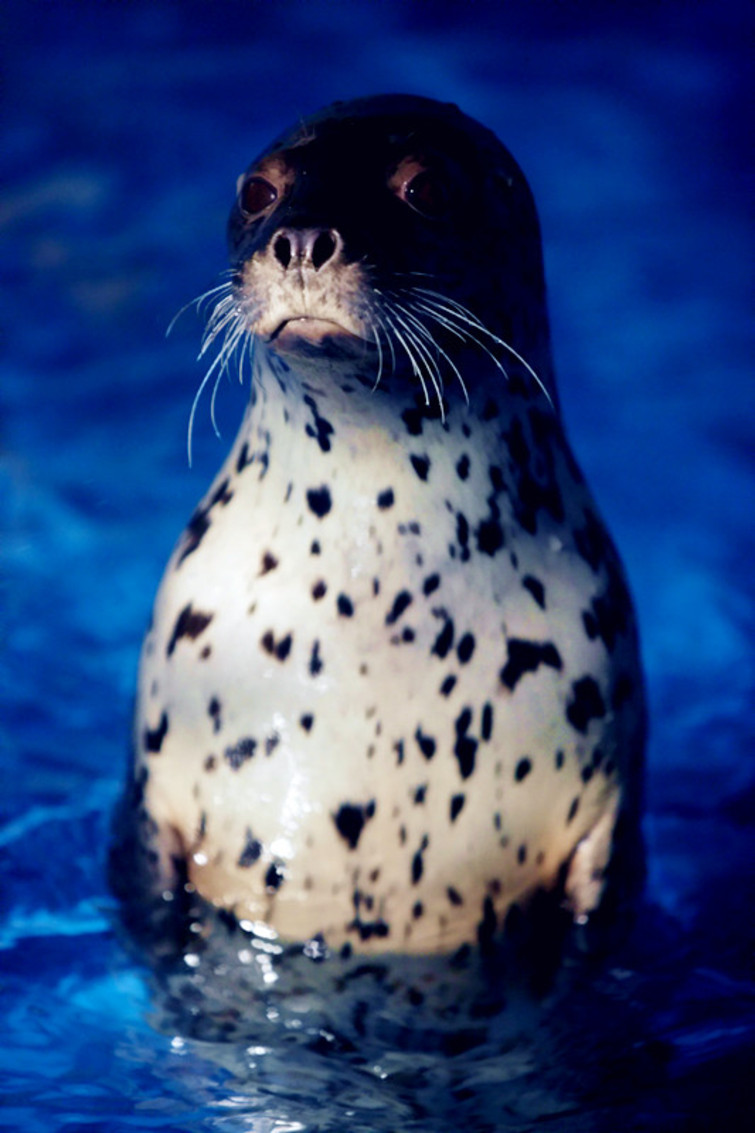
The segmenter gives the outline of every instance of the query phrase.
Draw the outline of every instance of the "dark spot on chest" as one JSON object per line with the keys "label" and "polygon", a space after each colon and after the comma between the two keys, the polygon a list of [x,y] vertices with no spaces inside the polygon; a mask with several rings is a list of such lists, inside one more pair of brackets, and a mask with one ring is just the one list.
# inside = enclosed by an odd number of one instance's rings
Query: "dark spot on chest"
{"label": "dark spot on chest", "polygon": [[311,676],[316,676],[324,669],[324,663],[321,658],[320,653],[320,645],[319,640],[315,640],[311,650],[309,665],[309,671]]}
{"label": "dark spot on chest", "polygon": [[213,722],[213,732],[217,734],[222,729],[221,710],[221,704],[217,697],[213,697],[210,701],[208,707],[208,714]]}
{"label": "dark spot on chest", "polygon": [[531,575],[526,575],[522,580],[522,585],[532,596],[537,605],[542,609],[545,609],[545,588],[541,581]]}
{"label": "dark spot on chest", "polygon": [[453,645],[454,639],[454,625],[453,621],[447,614],[445,610],[433,610],[434,615],[445,619],[443,627],[437,636],[431,650],[431,654],[435,655],[442,659],[446,657]]}
{"label": "dark spot on chest", "polygon": [[316,401],[312,396],[306,395],[303,400],[305,405],[312,411],[313,422],[306,425],[306,434],[316,440],[320,449],[324,453],[330,452],[331,446],[330,438],[334,431],[333,426],[325,418],[320,415]]}
{"label": "dark spot on chest", "polygon": [[308,505],[313,514],[321,519],[330,512],[332,505],[331,493],[329,489],[325,484],[317,488],[308,489],[306,495]]}
{"label": "dark spot on chest", "polygon": [[175,624],[166,649],[166,657],[172,655],[179,640],[186,638],[195,641],[207,627],[213,619],[213,614],[203,612],[199,610],[194,611],[190,602],[180,613]]}
{"label": "dark spot on chest", "polygon": [[392,488],[388,488],[377,495],[377,505],[381,510],[385,510],[393,506],[395,500],[394,493]]}
{"label": "dark spot on chest", "polygon": [[522,757],[517,763],[514,774],[514,778],[516,782],[521,782],[527,777],[532,769],[532,761],[527,757]]}
{"label": "dark spot on chest", "polygon": [[354,613],[354,606],[352,600],[345,594],[342,593],[338,595],[336,604],[339,615],[348,618],[352,617]]}
{"label": "dark spot on chest", "polygon": [[432,759],[436,750],[436,742],[434,738],[422,732],[421,726],[418,726],[415,735],[415,739],[422,754],[428,760]]}
{"label": "dark spot on chest", "polygon": [[169,722],[167,712],[162,712],[157,728],[153,730],[145,729],[143,738],[144,748],[148,753],[155,754],[160,753],[163,742],[169,730]]}
{"label": "dark spot on chest", "polygon": [[219,504],[225,506],[233,497],[233,492],[229,490],[230,479],[226,478],[220,484],[207,503],[199,506],[192,516],[183,534],[183,546],[176,563],[177,570],[186,558],[197,549],[211,524],[210,514],[213,508]]}
{"label": "dark spot on chest", "polygon": [[470,461],[467,454],[463,454],[456,465],[456,472],[458,477],[461,481],[465,481],[468,479],[470,468]]}
{"label": "dark spot on chest", "polygon": [[401,590],[395,597],[392,606],[385,619],[385,624],[389,626],[394,625],[412,602],[412,595],[407,590]]}
{"label": "dark spot on chest", "polygon": [[224,752],[224,758],[233,770],[237,770],[246,762],[254,756],[257,745],[257,741],[251,737],[243,737],[234,744],[227,747]]}
{"label": "dark spot on chest", "polygon": [[251,830],[247,828],[244,845],[237,862],[238,868],[249,868],[253,865],[260,859],[263,849],[261,842],[253,837]]}
{"label": "dark spot on chest", "polygon": [[592,719],[604,718],[606,711],[604,701],[598,685],[594,678],[590,676],[585,676],[572,684],[572,698],[567,706],[566,717],[574,729],[585,734]]}
{"label": "dark spot on chest", "polygon": [[268,892],[274,892],[278,890],[285,880],[285,869],[282,863],[275,862],[270,864],[265,876],[265,886]]}
{"label": "dark spot on chest", "polygon": [[421,879],[424,869],[423,855],[429,844],[429,838],[425,835],[422,840],[419,848],[415,853],[412,860],[411,871],[411,876],[412,884],[417,885]]}
{"label": "dark spot on chest", "polygon": [[465,802],[465,796],[462,792],[457,794],[453,795],[450,801],[450,821],[453,823],[457,818],[463,807]]}
{"label": "dark spot on chest", "polygon": [[411,454],[410,461],[418,478],[423,482],[427,481],[431,465],[430,459],[425,455],[421,455]]}
{"label": "dark spot on chest", "polygon": [[508,688],[513,691],[520,679],[527,673],[536,671],[540,665],[545,665],[560,671],[562,667],[562,661],[558,651],[552,642],[538,642],[522,639],[510,638],[507,643],[507,661],[500,674],[501,682]]}
{"label": "dark spot on chest", "polygon": [[278,560],[271,552],[267,551],[262,555],[261,567],[259,572],[260,576],[264,575],[275,569],[279,564]]}
{"label": "dark spot on chest", "polygon": [[375,799],[363,804],[343,803],[332,817],[339,834],[352,850],[356,848],[365,825],[374,815],[376,810]]}

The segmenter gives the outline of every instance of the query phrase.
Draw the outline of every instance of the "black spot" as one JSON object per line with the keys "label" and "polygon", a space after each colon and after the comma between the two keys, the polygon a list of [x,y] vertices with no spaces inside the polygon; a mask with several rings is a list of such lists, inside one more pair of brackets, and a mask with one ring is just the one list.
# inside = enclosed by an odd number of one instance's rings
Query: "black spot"
{"label": "black spot", "polygon": [[292,634],[289,633],[276,643],[272,630],[267,630],[260,640],[260,644],[263,650],[270,655],[275,656],[277,660],[284,662],[287,658],[291,650],[292,644]]}
{"label": "black spot", "polygon": [[265,886],[268,891],[277,891],[285,879],[285,874],[283,865],[279,863],[271,863],[265,876]]}
{"label": "black spot", "polygon": [[597,517],[590,509],[585,509],[585,526],[574,533],[574,539],[577,551],[595,573],[599,570],[607,551],[607,539],[603,528]]}
{"label": "black spot", "polygon": [[414,904],[412,911],[413,919],[418,919],[422,916],[424,911],[423,907],[422,902],[418,901]]}
{"label": "black spot", "polygon": [[339,615],[346,617],[352,617],[354,612],[354,607],[350,598],[346,595],[342,593],[338,595],[337,602],[337,607]]}
{"label": "black spot", "polygon": [[454,639],[454,624],[452,619],[446,615],[444,611],[439,612],[446,617],[443,628],[436,638],[431,650],[431,654],[437,655],[439,658],[444,659],[452,647]]}
{"label": "black spot", "polygon": [[518,762],[515,769],[514,777],[516,782],[520,782],[525,779],[530,772],[532,768],[531,760],[527,757],[523,757]]}
{"label": "black spot", "polygon": [[327,590],[327,586],[324,580],[319,580],[312,588],[312,596],[315,601],[322,599],[325,595]]}
{"label": "black spot", "polygon": [[502,527],[497,519],[491,519],[481,522],[477,529],[477,546],[479,551],[493,557],[504,545],[504,535]]}
{"label": "black spot", "polygon": [[216,769],[217,761],[215,754],[209,754],[206,758],[204,762],[204,770],[207,772],[211,772]]}
{"label": "black spot", "polygon": [[531,575],[527,575],[522,580],[522,586],[529,591],[536,603],[541,609],[545,609],[545,589],[541,581]]}
{"label": "black spot", "polygon": [[630,599],[621,575],[617,572],[612,572],[605,592],[593,599],[590,609],[583,611],[583,623],[587,636],[592,640],[600,637],[608,652],[612,652],[619,636],[627,631],[631,608]]}
{"label": "black spot", "polygon": [[423,416],[422,412],[414,408],[408,408],[400,415],[405,424],[409,435],[414,436],[418,436],[422,434],[423,422]]}
{"label": "black spot", "polygon": [[278,733],[272,732],[265,740],[265,753],[267,756],[271,755],[280,742],[280,737]]}
{"label": "black spot", "polygon": [[304,402],[310,409],[313,415],[313,424],[306,424],[306,434],[316,440],[322,452],[329,452],[331,447],[330,437],[334,431],[332,425],[324,418],[319,415],[319,411],[314,398],[309,395],[305,395]]}
{"label": "black spot", "polygon": [[454,748],[454,752],[458,761],[461,778],[466,779],[474,772],[475,764],[476,752],[478,745],[477,740],[469,736],[464,735],[457,738]]}
{"label": "black spot", "polygon": [[374,816],[376,808],[374,799],[363,805],[346,803],[342,804],[337,813],[332,817],[339,833],[352,850],[356,848],[366,822]]}
{"label": "black spot", "polygon": [[331,495],[328,486],[324,485],[319,488],[307,490],[307,502],[310,509],[318,518],[322,518],[330,512],[332,505]]}
{"label": "black spot", "polygon": [[260,575],[263,575],[275,569],[279,565],[279,561],[271,552],[267,551],[263,554],[261,565]]}
{"label": "black spot", "polygon": [[221,718],[221,705],[219,701],[215,696],[210,701],[208,707],[208,714],[213,721],[213,729],[214,733],[218,733],[221,729],[222,725]]}
{"label": "black spot", "polygon": [[435,573],[426,577],[423,583],[423,595],[428,596],[438,589],[440,582],[440,576],[436,573]]}
{"label": "black spot", "polygon": [[489,477],[495,494],[502,494],[505,490],[505,482],[502,470],[499,466],[494,465],[489,467]]}
{"label": "black spot", "polygon": [[561,670],[562,662],[560,654],[552,642],[535,642],[522,639],[510,638],[507,644],[508,655],[506,664],[500,674],[501,682],[512,691],[522,676],[529,672],[534,672],[542,664],[549,666],[557,670]]}
{"label": "black spot", "polygon": [[201,505],[194,512],[183,534],[184,545],[176,563],[176,568],[180,567],[185,559],[198,548],[211,523],[209,516],[212,509],[218,504],[226,505],[233,498],[233,492],[228,490],[230,479],[226,478],[221,483],[207,504]]}
{"label": "black spot", "polygon": [[591,676],[586,676],[573,683],[572,688],[573,697],[566,710],[567,719],[574,729],[582,733],[586,733],[591,720],[603,718],[606,713],[604,701],[596,681]]}
{"label": "black spot", "polygon": [[450,804],[450,819],[453,823],[464,806],[465,800],[465,796],[462,792],[451,797]]}
{"label": "black spot", "polygon": [[176,622],[166,649],[166,656],[172,655],[179,640],[185,637],[194,640],[204,631],[213,619],[213,614],[193,610],[191,602],[181,610]]}
{"label": "black spot", "polygon": [[447,698],[453,690],[457,682],[457,678],[455,675],[449,674],[443,681],[440,687],[440,694]]}
{"label": "black spot", "polygon": [[420,847],[413,856],[411,868],[411,874],[412,884],[418,884],[423,874],[424,865],[422,855],[429,843],[427,836],[424,836]]}
{"label": "black spot", "polygon": [[309,664],[309,669],[310,675],[314,677],[322,671],[324,664],[320,656],[320,645],[319,640],[315,640],[312,647]]}
{"label": "black spot", "polygon": [[402,630],[401,637],[401,641],[405,643],[411,643],[415,638],[415,631],[410,627],[406,627]]}
{"label": "black spot", "polygon": [[167,713],[163,711],[157,728],[153,730],[145,729],[143,739],[145,751],[155,754],[160,752],[164,740],[169,730],[169,722]]}
{"label": "black spot", "polygon": [[319,540],[313,540],[310,547],[310,554],[314,556],[321,554],[321,546]]}
{"label": "black spot", "polygon": [[242,445],[236,463],[236,471],[239,475],[245,468],[253,463],[254,457],[249,458],[249,447],[248,442],[245,441]]}
{"label": "black spot", "polygon": [[414,737],[418,745],[423,756],[429,760],[433,758],[436,750],[436,742],[434,738],[423,733],[420,726],[418,726]]}
{"label": "black spot", "polygon": [[390,508],[395,502],[394,492],[392,488],[388,488],[377,495],[377,505],[379,508],[384,510]]}
{"label": "black spot", "polygon": [[414,804],[419,805],[424,804],[427,790],[427,784],[422,784],[415,789],[414,798]]}
{"label": "black spot", "polygon": [[237,743],[226,748],[224,753],[224,757],[233,770],[237,770],[248,760],[254,756],[257,745],[257,741],[250,737],[245,737],[238,740]]}
{"label": "black spot", "polygon": [[473,654],[475,646],[475,637],[470,633],[466,633],[461,639],[457,647],[457,655],[460,663],[464,664],[469,661]]}
{"label": "black spot", "polygon": [[468,546],[469,536],[469,525],[467,520],[463,513],[459,512],[456,517],[456,537],[461,549],[461,560],[466,561],[470,558],[470,554]]}
{"label": "black spot", "polygon": [[482,709],[481,724],[481,737],[483,741],[489,741],[492,735],[493,725],[493,706],[487,701]]}
{"label": "black spot", "polygon": [[564,753],[562,750],[558,750],[555,754],[555,766],[557,770],[562,769],[564,764]]}
{"label": "black spot", "polygon": [[245,843],[240,855],[236,864],[240,868],[249,868],[258,861],[262,853],[263,848],[261,843],[253,837],[251,831],[247,827]]}
{"label": "black spot", "polygon": [[419,479],[424,482],[427,481],[430,468],[430,461],[427,456],[411,455],[410,459],[413,467]]}
{"label": "black spot", "polygon": [[456,472],[459,479],[464,481],[469,477],[470,463],[469,458],[467,454],[463,454],[456,465]]}
{"label": "black spot", "polygon": [[314,715],[310,713],[302,714],[299,721],[300,725],[305,732],[309,733],[313,727],[314,719]]}
{"label": "black spot", "polygon": [[397,621],[412,602],[412,596],[407,590],[402,590],[396,595],[391,609],[385,619],[385,625],[394,625]]}
{"label": "black spot", "polygon": [[525,864],[527,857],[527,847],[525,843],[519,846],[517,853],[517,858],[518,864],[522,865]]}
{"label": "black spot", "polygon": [[447,889],[447,895],[451,904],[458,907],[463,904],[463,899],[456,889],[449,886]]}
{"label": "black spot", "polygon": [[401,765],[404,761],[405,756],[404,741],[399,739],[394,745],[394,749],[397,755],[397,765]]}
{"label": "black spot", "polygon": [[569,810],[567,817],[566,822],[567,826],[572,822],[578,810],[580,800],[578,796],[572,800]]}

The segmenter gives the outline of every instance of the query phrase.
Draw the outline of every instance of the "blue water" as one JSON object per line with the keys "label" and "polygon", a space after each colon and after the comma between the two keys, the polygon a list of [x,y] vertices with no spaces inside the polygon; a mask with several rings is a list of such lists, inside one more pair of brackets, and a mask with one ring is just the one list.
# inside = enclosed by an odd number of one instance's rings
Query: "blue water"
{"label": "blue water", "polygon": [[[0,1003],[0,1127],[49,1133],[59,1130],[423,1130],[693,1130],[746,1128],[755,1048],[755,764],[753,562],[754,465],[752,360],[753,170],[748,7],[733,3],[501,3],[363,2],[70,3],[5,1],[0,19],[2,106],[0,113],[0,344]],[[468,1049],[414,1050],[372,1034],[348,1053],[310,1042],[284,1013],[261,1020],[259,1036],[220,1043],[191,1029],[117,937],[104,872],[109,816],[124,773],[137,652],[153,594],[172,544],[231,441],[243,394],[228,386],[220,396],[221,443],[201,416],[191,473],[184,460],[187,413],[202,371],[194,362],[201,327],[187,315],[166,342],[164,330],[179,307],[211,285],[225,265],[224,226],[237,174],[279,128],[333,99],[389,90],[411,91],[455,101],[495,130],[519,159],[533,186],[542,219],[561,398],[574,446],[624,556],[639,610],[652,713],[646,827],[649,855],[647,903],[635,935],[615,958],[548,1006],[515,1041],[494,1027]]]}

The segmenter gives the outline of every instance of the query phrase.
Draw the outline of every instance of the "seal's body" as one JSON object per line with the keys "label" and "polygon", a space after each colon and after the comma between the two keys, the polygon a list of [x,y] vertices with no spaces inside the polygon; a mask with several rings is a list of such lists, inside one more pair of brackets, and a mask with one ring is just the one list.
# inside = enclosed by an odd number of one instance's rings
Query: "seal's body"
{"label": "seal's body", "polygon": [[203,897],[245,921],[270,924],[285,940],[314,938],[367,950],[441,952],[495,933],[511,905],[542,889],[556,891],[581,918],[600,904],[618,823],[633,848],[639,808],[644,712],[633,617],[619,562],[565,439],[555,402],[537,221],[523,174],[493,136],[450,106],[398,95],[335,106],[279,140],[241,179],[230,225],[233,277],[210,325],[232,344],[254,340],[252,396],[233,450],[177,545],[163,580],[142,657],[135,722],[133,783],[125,809],[126,844],[137,849],[141,880],[158,894],[188,881]]}

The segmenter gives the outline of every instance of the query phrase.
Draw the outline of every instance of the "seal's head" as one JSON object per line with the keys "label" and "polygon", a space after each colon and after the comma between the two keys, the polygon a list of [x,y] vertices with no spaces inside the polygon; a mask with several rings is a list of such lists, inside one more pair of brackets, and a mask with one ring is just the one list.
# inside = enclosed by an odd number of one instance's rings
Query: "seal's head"
{"label": "seal's head", "polygon": [[517,163],[492,133],[451,105],[415,96],[390,95],[333,104],[282,135],[240,177],[228,229],[236,302],[247,330],[278,352],[306,352],[314,343],[369,344],[377,351],[409,356],[414,369],[428,373],[427,354],[437,346],[453,353],[460,341],[488,348],[505,344],[524,358],[553,396],[553,386],[538,223],[531,192]]}

